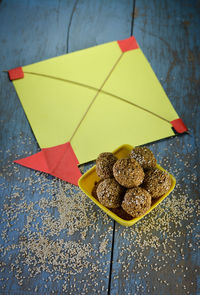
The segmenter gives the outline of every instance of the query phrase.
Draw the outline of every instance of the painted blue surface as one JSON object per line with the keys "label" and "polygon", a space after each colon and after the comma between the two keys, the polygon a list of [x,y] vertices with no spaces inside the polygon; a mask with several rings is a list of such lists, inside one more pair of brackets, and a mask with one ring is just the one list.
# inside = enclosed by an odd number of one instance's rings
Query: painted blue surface
{"label": "painted blue surface", "polygon": [[[200,8],[199,1],[162,1],[156,0],[94,1],[90,0],[68,1],[35,0],[9,1],[2,0],[0,4],[0,17],[1,21],[0,38],[0,174],[1,217],[0,230],[0,294],[128,294],[199,294],[198,279],[199,254],[198,249],[198,214],[197,201],[199,197],[199,143],[200,111],[199,107],[200,85],[199,55],[200,49]],[[159,163],[176,177],[177,181],[176,189],[160,207],[158,211],[149,215],[142,221],[130,228],[124,228],[103,214],[86,198],[86,214],[92,222],[87,228],[86,237],[82,239],[83,227],[68,236],[68,225],[56,233],[42,232],[45,222],[44,215],[53,220],[59,220],[61,212],[53,204],[53,199],[58,197],[60,186],[64,189],[66,198],[80,197],[78,189],[64,184],[50,176],[17,166],[12,163],[14,159],[37,152],[39,148],[26,118],[15,91],[6,74],[2,71],[22,65],[30,64],[38,61],[110,41],[129,37],[132,32],[153,68],[177,112],[189,128],[189,133],[157,142],[149,145],[157,157]],[[72,245],[64,253],[71,256],[60,269],[53,266],[51,258],[45,262],[46,269],[41,268],[37,274],[33,274],[34,260],[40,258],[39,252],[31,253],[27,246],[37,240],[30,236],[41,232],[43,237],[47,238],[50,246],[55,245],[55,249],[51,248],[53,258],[58,257],[56,250],[60,242],[62,247]],[[74,242],[79,252],[85,247],[90,247],[90,252],[85,251],[82,258],[85,267],[80,268],[76,259],[78,254],[71,252],[72,247]],[[40,208],[41,200],[47,200],[49,207]],[[174,212],[169,209],[170,199],[172,206],[177,205]],[[70,262],[75,258],[75,269],[70,267]],[[101,247],[106,240],[105,253]],[[37,261],[37,267],[42,267],[42,263]],[[85,171],[91,164],[81,168]],[[155,222],[161,223],[166,220],[162,226]],[[151,222],[152,228],[147,228]],[[27,251],[22,251],[24,245]],[[31,262],[29,266],[27,256]]]}

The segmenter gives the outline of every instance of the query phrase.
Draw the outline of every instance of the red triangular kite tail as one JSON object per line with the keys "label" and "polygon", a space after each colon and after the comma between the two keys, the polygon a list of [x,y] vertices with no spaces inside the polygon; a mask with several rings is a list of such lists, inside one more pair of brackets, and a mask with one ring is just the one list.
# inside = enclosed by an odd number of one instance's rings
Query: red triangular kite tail
{"label": "red triangular kite tail", "polygon": [[36,170],[44,172],[50,174],[75,185],[78,185],[78,181],[82,174],[81,173],[77,165],[79,164],[78,160],[69,141],[67,143],[53,147],[49,148],[44,148],[39,152],[31,156],[18,160],[14,161],[14,162],[26,167]]}

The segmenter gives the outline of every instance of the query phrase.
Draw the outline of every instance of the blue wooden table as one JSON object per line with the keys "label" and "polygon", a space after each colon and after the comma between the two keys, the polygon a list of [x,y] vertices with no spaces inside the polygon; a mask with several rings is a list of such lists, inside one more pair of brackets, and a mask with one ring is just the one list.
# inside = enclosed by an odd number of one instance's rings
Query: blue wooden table
{"label": "blue wooden table", "polygon": [[[0,294],[120,294],[154,294],[165,295],[200,294],[199,267],[199,230],[198,219],[199,175],[200,93],[200,2],[196,0],[178,0],[174,1],[160,0],[121,1],[85,0],[72,1],[56,0],[0,0],[0,140],[0,232]],[[162,204],[134,226],[126,228],[116,223],[99,210],[78,188],[47,175],[12,164],[13,160],[37,152],[39,148],[15,91],[4,70],[36,62],[70,52],[111,41],[127,38],[133,33],[178,113],[189,129],[189,133],[159,141],[149,145],[161,165],[176,177],[177,183],[175,190]],[[85,172],[93,163],[80,168]]]}

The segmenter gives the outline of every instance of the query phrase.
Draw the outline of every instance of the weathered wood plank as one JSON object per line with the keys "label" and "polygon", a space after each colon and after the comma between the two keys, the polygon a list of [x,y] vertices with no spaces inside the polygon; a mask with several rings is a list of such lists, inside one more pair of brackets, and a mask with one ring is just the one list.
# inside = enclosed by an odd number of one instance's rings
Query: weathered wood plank
{"label": "weathered wood plank", "polygon": [[[55,238],[45,232],[41,232],[38,228],[44,229],[44,215],[46,211],[46,218],[53,218],[58,207],[51,205],[50,201],[53,196],[58,196],[59,190],[57,181],[42,175],[38,175],[33,171],[14,166],[11,160],[24,155],[28,152],[33,153],[38,149],[36,142],[13,87],[6,74],[1,72],[1,105],[0,109],[1,113],[1,225],[1,294],[32,294],[36,291],[40,294],[50,293],[56,291],[61,292],[66,280],[63,275],[52,283],[50,279],[55,278],[55,270],[60,274],[61,270],[68,268],[58,263],[53,267],[53,263],[44,262],[44,251],[41,242],[46,246],[49,241],[55,244]],[[1,71],[21,65],[29,64],[34,62],[61,54],[66,53],[66,39],[67,29],[73,7],[75,1],[22,1],[18,2],[14,1],[3,1],[0,6],[1,30],[0,34],[1,50]],[[47,200],[48,207],[44,208],[43,214],[38,203],[41,199]],[[49,249],[50,254],[56,259],[57,252],[53,249]],[[38,274],[34,274],[34,267],[38,270]],[[62,254],[70,250],[62,249]],[[33,232],[37,232],[36,236],[32,236]],[[61,216],[61,210],[56,216]],[[51,266],[48,272],[47,266]],[[66,196],[70,195],[66,191]],[[70,245],[65,243],[66,247]]]}
{"label": "weathered wood plank", "polygon": [[199,61],[200,43],[199,39],[200,31],[200,21],[199,17],[200,7],[198,1],[145,1],[136,1],[133,33],[161,82],[177,112],[189,128],[190,134],[168,139],[148,145],[157,156],[159,163],[176,177],[177,183],[175,190],[156,211],[150,214],[137,224],[131,228],[126,229],[116,224],[112,279],[111,284],[111,294],[199,294],[199,288],[197,278],[199,255],[197,243],[198,239],[198,207],[197,209],[199,190],[199,132],[200,120],[199,111],[200,79]]}
{"label": "weathered wood plank", "polygon": [[[12,164],[13,159],[38,151],[38,146],[13,87],[6,74],[1,72],[0,102],[1,120],[1,180],[0,184],[1,198],[1,221],[0,225],[1,233],[0,243],[1,261],[1,275],[0,286],[1,294],[92,294],[97,293],[106,294],[108,289],[113,228],[113,221],[103,214],[73,186],[66,184],[47,175],[26,169]],[[2,60],[0,70],[6,70],[18,66],[28,64],[58,55],[66,53],[67,48],[72,51],[105,42],[128,37],[132,18],[132,1],[124,1],[120,4],[115,1],[85,1],[29,1],[24,0],[19,2],[13,1],[1,1],[0,6],[1,29],[0,33],[1,51]],[[74,220],[69,219],[74,214]]]}
{"label": "weathered wood plank", "polygon": [[[131,28],[133,3],[130,1],[115,2],[117,1],[94,1],[90,0],[88,1],[78,1],[73,17],[70,28],[69,37],[69,42],[68,47],[70,52],[86,48],[107,42],[119,39],[123,39],[129,37]],[[104,237],[108,242],[106,249],[108,255],[104,255],[104,262],[101,261],[99,266],[102,266],[102,272],[96,271],[95,276],[96,280],[94,283],[88,276],[80,275],[78,280],[76,280],[76,290],[81,292],[83,285],[83,280],[86,285],[92,284],[92,287],[88,286],[86,294],[107,294],[109,287],[110,263],[112,250],[113,244],[112,246],[113,226],[114,223],[110,218],[108,222],[109,227],[106,227],[104,223],[101,227],[100,237]],[[95,232],[95,239],[97,245],[98,243],[98,237]],[[94,209],[97,214],[99,214],[99,209],[95,207]],[[87,241],[91,243],[90,236]],[[101,220],[98,221],[101,225]],[[100,257],[103,254],[99,253]],[[116,20],[120,19],[120,21]]]}

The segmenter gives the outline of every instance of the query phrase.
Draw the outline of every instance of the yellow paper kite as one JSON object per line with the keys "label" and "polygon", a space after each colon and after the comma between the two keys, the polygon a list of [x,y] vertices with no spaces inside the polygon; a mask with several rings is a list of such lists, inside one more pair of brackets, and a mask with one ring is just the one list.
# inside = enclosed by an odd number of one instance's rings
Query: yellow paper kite
{"label": "yellow paper kite", "polygon": [[13,82],[32,129],[41,148],[41,152],[15,162],[22,165],[51,174],[76,185],[81,174],[77,165],[96,159],[99,153],[106,151],[111,151],[122,144],[127,143],[137,146],[175,135],[173,128],[180,134],[188,130],[174,109],[134,37],[101,45],[57,57],[30,65],[10,70],[9,77]]}

